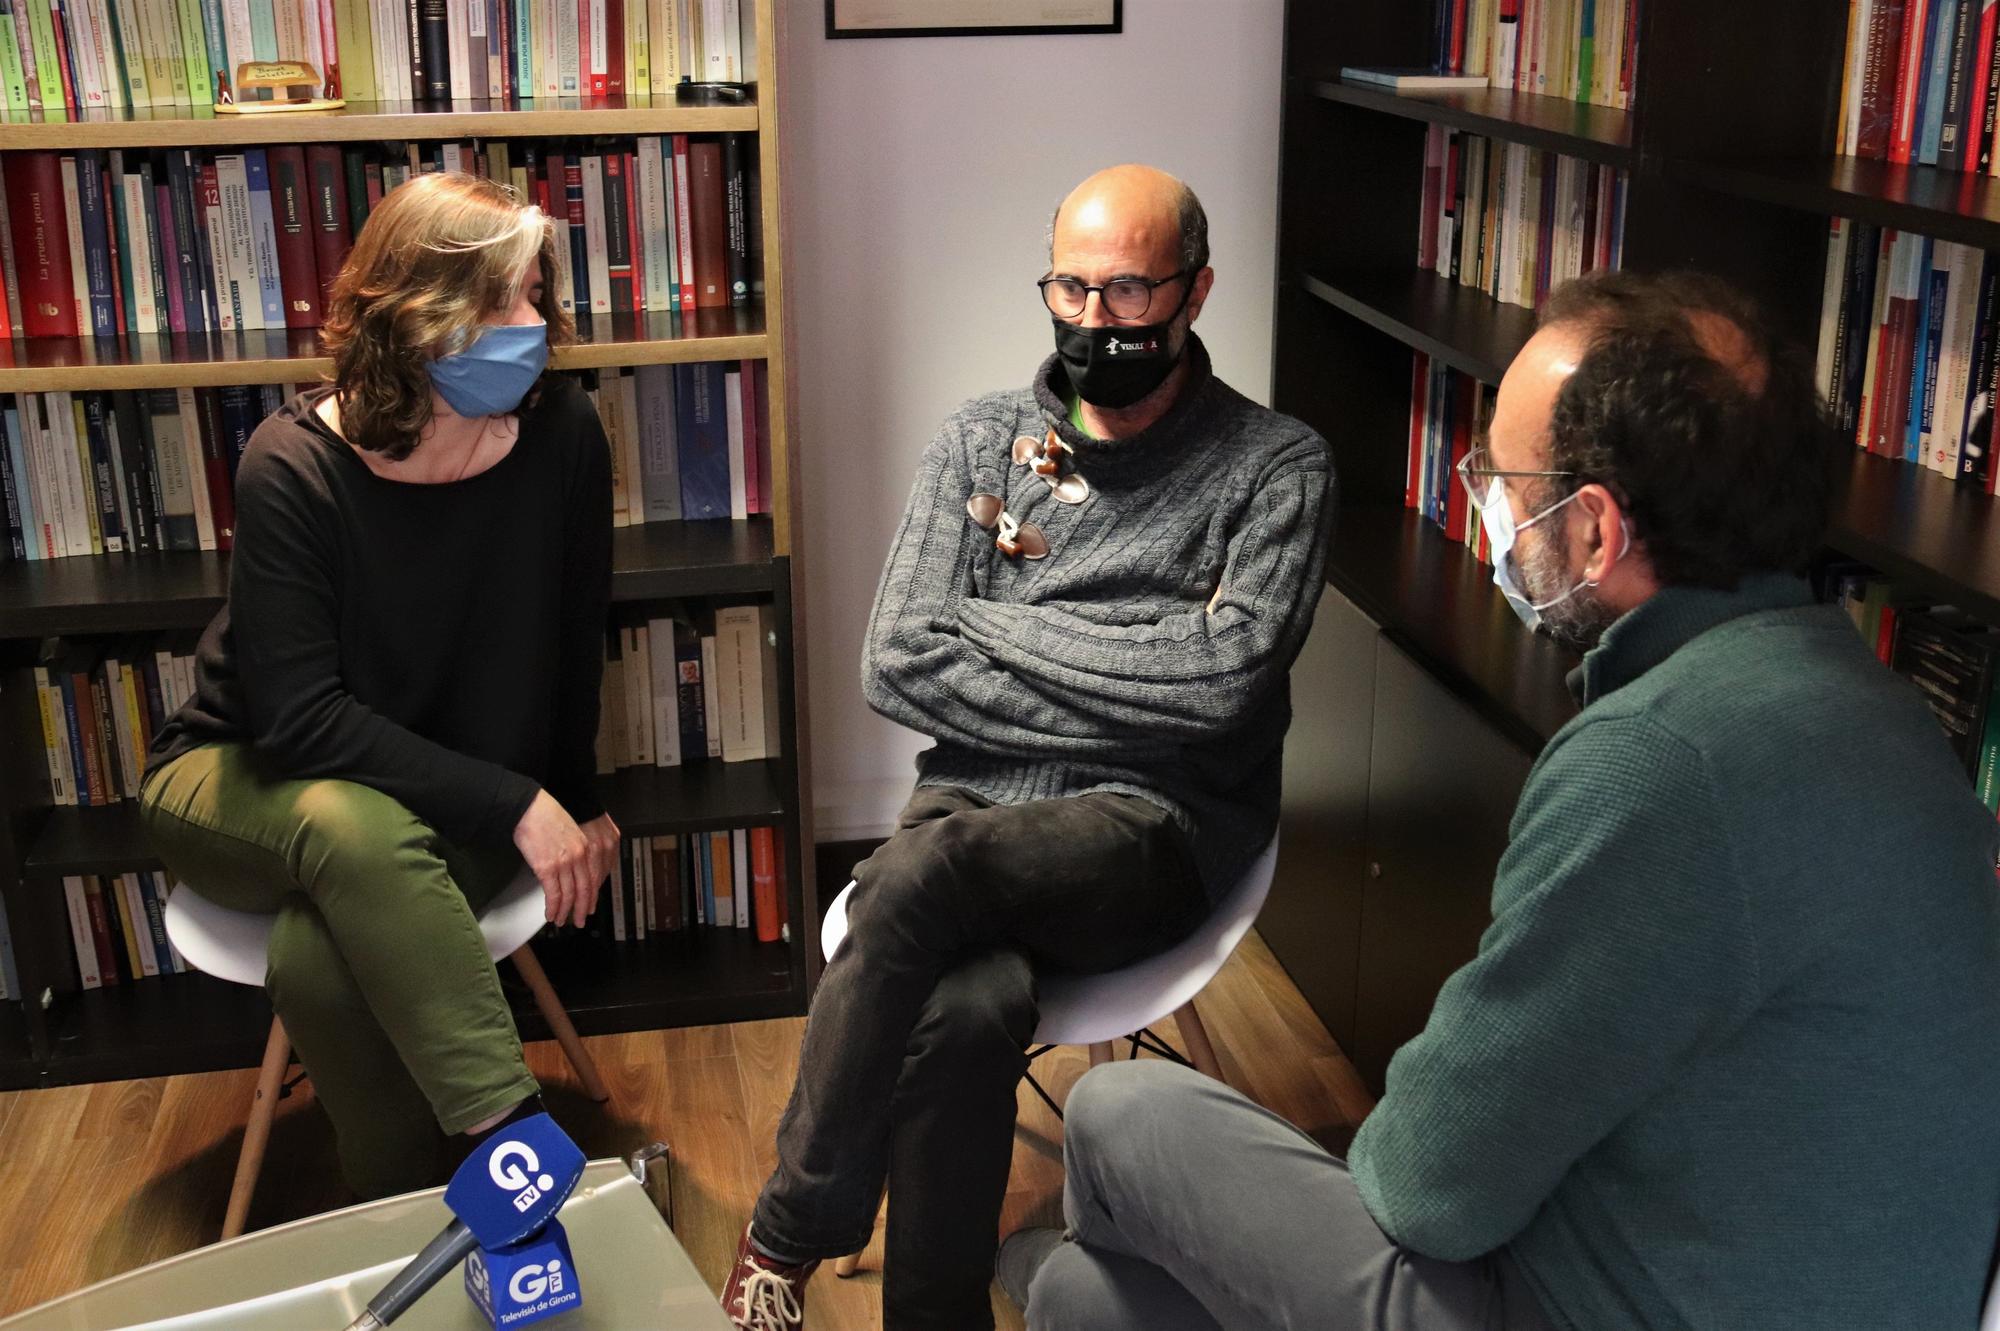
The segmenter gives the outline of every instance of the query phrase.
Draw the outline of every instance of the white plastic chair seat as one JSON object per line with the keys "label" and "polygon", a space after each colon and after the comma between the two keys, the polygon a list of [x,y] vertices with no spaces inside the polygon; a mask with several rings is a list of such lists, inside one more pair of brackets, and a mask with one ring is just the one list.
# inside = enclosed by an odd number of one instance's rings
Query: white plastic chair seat
{"label": "white plastic chair seat", "polygon": [[[1275,836],[1193,935],[1165,951],[1122,969],[1091,976],[1049,976],[1039,983],[1039,1024],[1033,1040],[1042,1045],[1089,1045],[1118,1039],[1161,1021],[1195,998],[1225,963],[1253,923],[1271,887],[1279,839]],[[834,899],[821,926],[822,953],[830,961],[847,932],[847,906],[855,885],[851,883]]]}
{"label": "white plastic chair seat", "polygon": [[[233,910],[214,904],[183,883],[170,893],[163,912],[167,936],[193,968],[222,980],[257,987],[265,985],[269,940],[277,915]],[[479,923],[490,957],[497,962],[530,941],[545,923],[544,893],[534,874],[524,868],[479,916]]]}

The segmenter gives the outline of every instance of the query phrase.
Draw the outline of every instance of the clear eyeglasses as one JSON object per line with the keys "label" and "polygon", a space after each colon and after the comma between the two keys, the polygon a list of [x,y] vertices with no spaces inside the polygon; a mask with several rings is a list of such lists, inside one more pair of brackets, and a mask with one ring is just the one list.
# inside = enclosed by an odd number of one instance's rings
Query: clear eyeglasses
{"label": "clear eyeglasses", "polygon": [[1573,476],[1575,472],[1568,470],[1514,470],[1493,468],[1491,450],[1483,445],[1472,449],[1456,465],[1455,470],[1474,510],[1483,510],[1498,492],[1495,485],[1500,478],[1511,476],[1551,478]]}

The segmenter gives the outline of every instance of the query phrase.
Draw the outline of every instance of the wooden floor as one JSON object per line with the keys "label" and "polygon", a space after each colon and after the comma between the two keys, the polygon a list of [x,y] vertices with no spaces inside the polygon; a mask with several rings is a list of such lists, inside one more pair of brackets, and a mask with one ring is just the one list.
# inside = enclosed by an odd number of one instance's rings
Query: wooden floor
{"label": "wooden floor", "polygon": [[[12,1219],[0,1229],[0,1316],[216,1239],[255,1073],[249,1070],[0,1094],[0,1192]],[[592,1157],[621,1154],[656,1138],[671,1144],[676,1232],[700,1270],[719,1288],[754,1196],[773,1165],[773,1134],[792,1082],[803,1021],[794,1019],[592,1038],[589,1043],[614,1096],[604,1109],[581,1099],[554,1044],[530,1045],[530,1064],[549,1088],[553,1111]],[[1365,1087],[1268,951],[1254,933],[1199,1001],[1229,1082],[1339,1150],[1371,1105]],[[255,1228],[344,1204],[327,1123],[314,1109],[308,1083],[282,1105],[250,1223]],[[1004,1229],[1060,1222],[1060,1124],[1024,1084]],[[857,1277],[841,1282],[825,1267],[810,1286],[811,1325],[818,1331],[858,1331],[879,1326],[880,1227]],[[1087,1066],[1084,1051],[1064,1048],[1036,1065],[1059,1098]],[[1020,1317],[996,1287],[992,1297],[1001,1328],[1020,1328]]]}

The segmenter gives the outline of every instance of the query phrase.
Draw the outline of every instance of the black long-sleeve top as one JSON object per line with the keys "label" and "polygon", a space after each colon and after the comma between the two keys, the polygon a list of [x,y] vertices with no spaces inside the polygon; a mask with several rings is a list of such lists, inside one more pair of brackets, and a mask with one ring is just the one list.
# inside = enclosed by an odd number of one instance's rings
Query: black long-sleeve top
{"label": "black long-sleeve top", "polygon": [[466,842],[507,837],[541,787],[581,823],[600,815],[593,756],[610,579],[610,470],[606,438],[593,406],[572,380],[551,378],[523,414],[513,451],[487,471],[450,484],[411,484],[382,479],[313,412],[328,388],[299,394],[258,427],[241,461],[236,482],[236,526],[227,601],[202,637],[196,660],[196,692],[155,736],[148,763],[155,768],[206,742],[247,739],[275,778],[340,778],[368,785],[397,799],[450,839]]}

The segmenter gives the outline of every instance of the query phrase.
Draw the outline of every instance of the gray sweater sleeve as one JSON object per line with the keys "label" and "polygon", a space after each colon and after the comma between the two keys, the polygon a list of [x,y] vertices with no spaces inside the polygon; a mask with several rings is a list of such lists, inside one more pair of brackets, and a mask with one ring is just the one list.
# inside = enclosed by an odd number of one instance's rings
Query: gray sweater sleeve
{"label": "gray sweater sleeve", "polygon": [[1236,731],[1284,678],[1299,650],[1316,608],[1324,559],[1330,476],[1324,444],[1311,435],[1278,455],[1261,478],[1240,527],[1231,534],[1218,598],[1206,609],[1174,610],[1142,623],[1102,624],[1047,604],[1026,605],[967,599],[957,606],[957,626],[967,641],[1028,684],[1052,691],[1100,722],[1189,742],[1211,740]]}
{"label": "gray sweater sleeve", "polygon": [[963,508],[972,484],[964,461],[959,417],[948,420],[926,450],[877,593],[863,655],[863,692],[869,705],[884,716],[939,740],[1002,756],[1039,759],[1056,757],[1141,759],[1169,755],[1178,743],[1066,696],[1059,689],[1022,676],[987,655],[960,633],[961,607],[971,603],[972,562],[992,538],[972,525]]}

